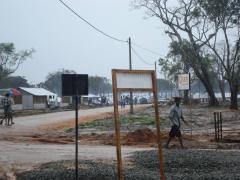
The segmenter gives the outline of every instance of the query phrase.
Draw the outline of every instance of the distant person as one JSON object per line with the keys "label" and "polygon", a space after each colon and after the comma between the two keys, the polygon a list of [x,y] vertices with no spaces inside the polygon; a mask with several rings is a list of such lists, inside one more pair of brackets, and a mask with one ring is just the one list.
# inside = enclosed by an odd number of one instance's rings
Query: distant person
{"label": "distant person", "polygon": [[134,100],[134,104],[136,105],[138,101],[137,97],[135,97]]}
{"label": "distant person", "polygon": [[166,144],[166,148],[169,148],[169,144],[173,137],[178,137],[178,139],[182,148],[184,148],[182,140],[181,129],[180,131],[181,125],[181,119],[184,123],[188,124],[187,123],[184,119],[182,111],[182,108],[180,106],[181,97],[174,97],[175,105],[171,107],[169,117],[170,121],[172,126],[170,131],[169,134],[169,138]]}
{"label": "distant person", "polygon": [[130,103],[130,97],[127,95],[125,98],[125,104],[129,105]]}
{"label": "distant person", "polygon": [[102,96],[101,99],[101,105],[106,105],[107,102],[107,98],[104,96]]}
{"label": "distant person", "polygon": [[4,98],[3,98],[1,102],[4,110],[4,116],[0,123],[1,124],[2,124],[4,119],[6,119],[7,122],[5,123],[9,126],[15,123],[13,122],[12,109],[12,102],[10,98],[10,94],[8,93],[6,93]]}
{"label": "distant person", "polygon": [[120,101],[121,108],[125,108],[125,97],[123,96],[121,96]]}

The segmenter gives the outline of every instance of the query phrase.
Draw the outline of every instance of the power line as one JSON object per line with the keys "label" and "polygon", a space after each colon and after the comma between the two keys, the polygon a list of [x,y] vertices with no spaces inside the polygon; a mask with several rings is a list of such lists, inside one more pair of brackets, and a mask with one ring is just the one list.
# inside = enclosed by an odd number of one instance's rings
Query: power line
{"label": "power line", "polygon": [[132,50],[135,55],[144,63],[148,65],[153,66],[155,64],[153,63],[149,63],[142,58],[134,49],[134,48],[131,47]]}
{"label": "power line", "polygon": [[[95,26],[91,24],[91,23],[81,16],[73,9],[69,6],[63,1],[61,0],[57,0],[61,3],[69,10],[79,18],[86,23],[91,27],[103,35],[116,41],[121,42],[128,43],[128,41],[127,40],[123,40],[115,37],[106,33]],[[156,52],[142,46],[135,43],[132,43],[132,45],[133,45],[144,50],[156,55],[161,56],[162,56],[162,55]],[[132,47],[132,49],[136,55],[140,59],[145,63],[150,65],[151,64],[147,62],[143,60],[144,59],[140,57],[138,53],[136,53],[136,52]]]}
{"label": "power line", "polygon": [[73,13],[79,18],[93,28],[97,31],[105,36],[114,40],[117,41],[126,43],[127,42],[126,40],[122,40],[108,34],[104,32],[98,28],[93,25],[85,19],[82,17],[75,11],[64,2],[61,0],[57,0],[61,3],[68,9]]}
{"label": "power line", "polygon": [[132,45],[133,45],[144,50],[156,55],[161,56],[162,56],[162,55],[158,53],[147,48],[143,47],[142,46],[135,43],[132,43]]}

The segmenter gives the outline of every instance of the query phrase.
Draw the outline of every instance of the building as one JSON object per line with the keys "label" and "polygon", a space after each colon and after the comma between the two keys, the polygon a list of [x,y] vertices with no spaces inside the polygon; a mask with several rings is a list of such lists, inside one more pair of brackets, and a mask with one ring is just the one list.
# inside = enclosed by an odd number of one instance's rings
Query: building
{"label": "building", "polygon": [[18,90],[22,95],[22,108],[25,109],[43,109],[49,107],[52,103],[56,103],[57,101],[57,94],[51,92],[45,89],[41,88],[29,88],[19,87]]}

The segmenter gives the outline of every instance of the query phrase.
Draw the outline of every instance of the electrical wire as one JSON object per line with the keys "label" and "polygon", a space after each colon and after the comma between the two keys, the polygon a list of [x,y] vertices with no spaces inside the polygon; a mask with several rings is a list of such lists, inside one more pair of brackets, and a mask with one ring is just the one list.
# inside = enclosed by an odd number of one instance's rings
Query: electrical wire
{"label": "electrical wire", "polygon": [[144,50],[156,55],[162,56],[162,55],[158,53],[147,48],[143,47],[142,46],[137,44],[133,42],[132,41],[132,45],[133,45]]}
{"label": "electrical wire", "polygon": [[[91,24],[91,23],[81,16],[73,9],[69,6],[63,1],[61,0],[57,0],[61,3],[69,10],[79,18],[86,23],[91,27],[103,35],[113,40],[120,42],[128,43],[128,40],[123,40],[115,37],[106,33],[95,26]],[[156,52],[142,46],[132,42],[131,44],[135,46],[151,53],[159,56],[163,56],[162,55]],[[154,65],[153,64],[146,62],[132,47],[132,49],[135,54],[140,60],[146,64],[150,65]]]}
{"label": "electrical wire", "polygon": [[155,64],[153,63],[149,63],[142,58],[134,49],[134,48],[131,47],[132,50],[135,55],[144,63],[148,65],[153,66]]}
{"label": "electrical wire", "polygon": [[116,41],[123,42],[125,43],[129,41],[119,39],[104,32],[98,28],[93,25],[85,19],[82,17],[74,10],[64,2],[61,0],[57,0],[61,3],[68,9],[73,13],[79,18],[93,28],[100,33],[107,37],[112,39]]}

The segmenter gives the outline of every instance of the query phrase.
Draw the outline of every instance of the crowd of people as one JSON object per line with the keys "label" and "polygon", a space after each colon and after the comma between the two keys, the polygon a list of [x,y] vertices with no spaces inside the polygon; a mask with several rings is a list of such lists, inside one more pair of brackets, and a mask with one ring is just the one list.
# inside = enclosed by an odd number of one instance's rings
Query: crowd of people
{"label": "crowd of people", "polygon": [[[130,96],[128,95],[124,96],[123,94],[120,98],[120,100],[119,100],[121,108],[125,108],[126,105],[130,105]],[[136,104],[138,103],[138,99],[139,98],[135,97],[133,99],[133,104],[137,105]]]}

